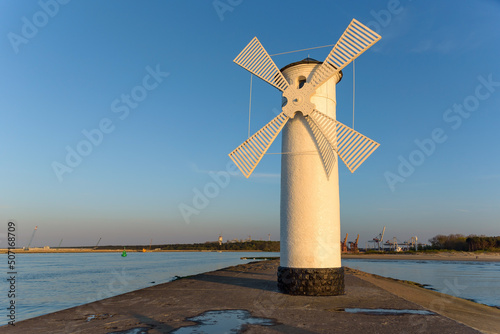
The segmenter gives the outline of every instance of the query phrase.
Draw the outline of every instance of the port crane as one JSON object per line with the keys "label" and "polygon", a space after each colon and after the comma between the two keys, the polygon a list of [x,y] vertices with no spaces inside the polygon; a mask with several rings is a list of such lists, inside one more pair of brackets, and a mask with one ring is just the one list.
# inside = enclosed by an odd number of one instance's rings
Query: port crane
{"label": "port crane", "polygon": [[37,230],[38,226],[35,226],[35,228],[32,234],[29,242],[27,246],[23,248],[25,249],[23,250],[29,250],[30,247],[33,240],[35,234]]}
{"label": "port crane", "polygon": [[[151,252],[152,242],[152,238],[151,238],[149,247],[149,252]],[[148,252],[148,250],[145,249],[147,248],[143,248],[142,252],[143,251],[144,252]]]}
{"label": "port crane", "polygon": [[100,242],[102,238],[100,237],[95,247],[93,248],[94,250],[97,249]]}
{"label": "port crane", "polygon": [[396,237],[393,237],[392,241],[390,240],[387,241],[386,244],[387,245],[389,246],[391,251],[399,252],[403,249],[398,245],[398,241]]}
{"label": "port crane", "polygon": [[404,244],[407,250],[409,250],[413,248],[414,248],[416,252],[418,249],[418,242],[417,244],[418,239],[417,236],[414,236],[410,238],[410,240],[404,242]]}
{"label": "port crane", "polygon": [[355,242],[349,242],[349,251],[353,253],[357,253],[359,252],[358,245],[359,238],[359,234],[358,233],[357,238]]}
{"label": "port crane", "polygon": [[383,231],[377,236],[368,242],[374,243],[378,244],[377,245],[378,250],[380,250],[380,246],[381,242],[383,247],[383,240],[385,232],[386,226],[384,226]]}
{"label": "port crane", "polygon": [[348,234],[347,232],[345,238],[342,242],[341,240],[341,251],[342,253],[346,253],[347,251],[347,240]]}
{"label": "port crane", "polygon": [[417,236],[413,236],[415,237],[412,237],[412,243],[414,239],[414,243],[415,251],[418,251],[418,240]]}

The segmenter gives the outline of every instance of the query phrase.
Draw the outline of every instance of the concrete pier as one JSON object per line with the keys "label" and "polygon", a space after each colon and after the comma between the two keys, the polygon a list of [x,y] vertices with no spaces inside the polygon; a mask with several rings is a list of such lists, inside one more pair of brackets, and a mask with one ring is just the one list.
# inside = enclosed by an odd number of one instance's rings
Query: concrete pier
{"label": "concrete pier", "polygon": [[500,326],[500,310],[422,288],[418,286],[345,268],[345,294],[338,296],[293,296],[278,292],[276,277],[279,260],[273,260],[240,265],[177,280],[46,315],[19,322],[14,326],[5,326],[0,328],[1,333],[150,333],[190,333],[197,329],[201,333],[203,329],[208,333],[222,333],[234,329],[246,333],[393,333],[498,333]]}

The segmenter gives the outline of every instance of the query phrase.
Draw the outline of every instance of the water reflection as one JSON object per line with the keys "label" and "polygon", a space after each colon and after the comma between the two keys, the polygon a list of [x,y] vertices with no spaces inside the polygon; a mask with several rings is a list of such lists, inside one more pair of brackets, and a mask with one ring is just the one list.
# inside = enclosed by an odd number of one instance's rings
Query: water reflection
{"label": "water reflection", "polygon": [[382,260],[346,259],[341,263],[351,268],[387,277],[417,282],[437,291],[476,302],[496,307],[500,307],[500,263],[496,262],[452,261],[422,261],[400,260]]}
{"label": "water reflection", "polygon": [[197,322],[198,325],[182,327],[170,333],[179,334],[202,333],[209,334],[232,333],[238,333],[242,330],[244,325],[260,325],[269,326],[274,325],[273,321],[269,319],[252,317],[249,311],[243,310],[222,310],[218,311],[209,311],[195,317],[187,318],[187,320]]}

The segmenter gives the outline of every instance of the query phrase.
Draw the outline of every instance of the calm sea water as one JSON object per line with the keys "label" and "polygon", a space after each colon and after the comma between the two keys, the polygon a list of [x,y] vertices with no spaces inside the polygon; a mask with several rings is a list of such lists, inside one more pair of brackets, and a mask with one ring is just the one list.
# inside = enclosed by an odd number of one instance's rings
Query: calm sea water
{"label": "calm sea water", "polygon": [[[237,264],[250,262],[239,257],[268,256],[279,256],[279,253],[215,252],[164,252],[142,253],[131,252],[124,258],[117,253],[16,254],[17,267],[16,284],[16,321],[22,320],[150,286],[170,281],[176,276],[185,276],[218,269]],[[488,305],[500,307],[500,262],[406,261],[366,260],[350,259],[341,261],[346,266],[379,275],[418,282],[445,293],[472,300]],[[0,285],[0,308],[5,311],[0,312],[0,325],[7,324],[6,310],[9,300],[7,294],[9,287],[6,279],[2,279]],[[3,278],[7,276],[7,256],[3,254],[0,258]]]}
{"label": "calm sea water", "polygon": [[[186,276],[219,269],[233,265],[250,262],[250,260],[240,260],[241,257],[279,256],[279,253],[249,252],[145,252],[130,252],[127,257],[121,257],[121,253],[91,253],[35,254],[16,254],[16,262],[17,266],[15,303],[16,307],[16,321],[30,318],[150,286],[171,281],[176,276]],[[10,300],[7,296],[9,285],[6,279],[2,279],[0,285],[0,322],[0,326],[8,323],[6,308]],[[0,258],[3,278],[7,276],[7,254],[2,254]]]}
{"label": "calm sea water", "polygon": [[431,288],[440,292],[466,299],[472,300],[476,302],[500,308],[500,262],[449,261],[426,261],[382,260],[344,259],[342,264],[351,268],[387,277],[427,284],[427,288]]}

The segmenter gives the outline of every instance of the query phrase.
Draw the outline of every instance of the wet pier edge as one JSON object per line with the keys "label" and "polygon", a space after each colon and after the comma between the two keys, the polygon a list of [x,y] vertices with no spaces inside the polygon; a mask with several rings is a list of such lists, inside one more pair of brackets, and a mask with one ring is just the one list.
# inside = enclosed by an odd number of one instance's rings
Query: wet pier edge
{"label": "wet pier edge", "polygon": [[91,303],[19,322],[14,326],[4,326],[0,328],[1,333],[137,333],[191,333],[195,331],[209,333],[239,332],[246,333],[330,333],[340,332],[361,333],[500,333],[500,309],[487,306],[425,289],[415,284],[385,278],[346,268],[345,277],[345,294],[338,296],[293,296],[278,292],[276,276],[279,260],[271,260],[245,264],[184,278]]}

